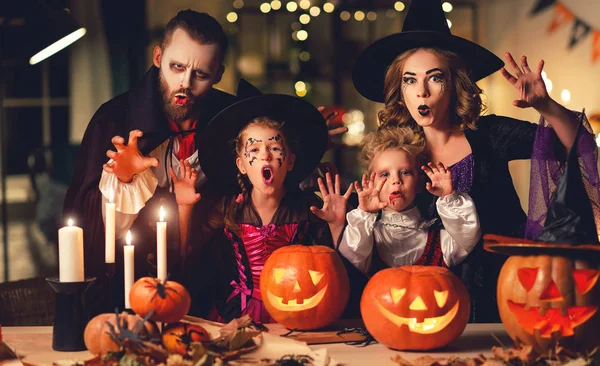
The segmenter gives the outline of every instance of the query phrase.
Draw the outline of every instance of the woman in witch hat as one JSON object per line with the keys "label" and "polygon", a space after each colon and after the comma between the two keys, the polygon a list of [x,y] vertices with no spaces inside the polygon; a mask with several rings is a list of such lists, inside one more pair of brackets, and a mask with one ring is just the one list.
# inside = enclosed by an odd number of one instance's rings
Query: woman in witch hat
{"label": "woman in witch hat", "polygon": [[[509,172],[508,161],[531,158],[536,133],[555,133],[558,138],[553,142],[560,150],[567,151],[572,146],[576,133],[576,115],[550,98],[541,76],[543,60],[532,71],[524,55],[518,65],[509,52],[505,56],[512,70],[506,71],[503,61],[486,49],[474,43],[451,34],[439,0],[414,0],[405,19],[402,32],[381,39],[370,45],[358,58],[353,73],[354,85],[363,96],[374,101],[386,103],[379,113],[380,129],[408,125],[425,140],[425,150],[432,162],[440,162],[451,170],[454,184],[458,191],[469,193],[475,202],[480,218],[483,232],[518,237],[525,236],[527,218],[521,207]],[[495,285],[502,261],[489,255],[478,245],[460,270],[471,294],[473,307],[471,320],[478,322],[499,322],[495,296]],[[517,108],[535,108],[541,115],[540,132],[537,124],[494,115],[480,116],[483,106],[477,81],[499,70],[519,93],[519,98],[513,102]],[[418,198],[418,204],[425,215],[435,216],[435,200],[424,191]]]}

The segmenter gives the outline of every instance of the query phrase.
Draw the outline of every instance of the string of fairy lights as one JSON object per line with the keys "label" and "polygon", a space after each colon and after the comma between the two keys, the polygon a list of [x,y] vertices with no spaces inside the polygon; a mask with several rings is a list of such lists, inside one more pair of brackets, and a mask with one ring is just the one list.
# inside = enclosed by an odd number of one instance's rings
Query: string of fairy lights
{"label": "string of fairy lights", "polygon": [[[285,11],[292,13],[299,12],[298,21],[292,24],[292,38],[296,41],[306,41],[308,38],[308,31],[301,26],[310,24],[312,18],[315,18],[324,13],[329,14],[333,14],[337,6],[335,2],[326,1],[321,6],[313,4],[317,4],[317,0],[288,0],[284,7],[283,1],[277,0],[273,0],[269,2],[260,3],[259,10],[265,14],[272,12]],[[360,22],[365,21],[376,21],[378,16],[378,12],[371,10],[369,11],[357,9],[352,11],[346,10],[339,12],[340,19],[344,22],[354,20]],[[233,0],[233,6],[236,10],[229,12],[226,17],[227,21],[231,23],[236,23],[239,19],[238,11],[245,7],[244,0]],[[403,1],[396,1],[391,9],[386,10],[385,15],[390,18],[394,18],[398,12],[402,12],[407,8]],[[444,12],[450,13],[453,9],[451,2],[444,2],[442,5]],[[451,21],[447,20],[450,28],[452,25]]]}

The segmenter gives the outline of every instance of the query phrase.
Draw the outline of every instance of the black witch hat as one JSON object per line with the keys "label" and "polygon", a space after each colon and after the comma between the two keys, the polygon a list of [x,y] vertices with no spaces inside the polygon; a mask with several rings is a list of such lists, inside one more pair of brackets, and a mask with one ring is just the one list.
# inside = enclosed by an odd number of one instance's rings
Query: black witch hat
{"label": "black witch hat", "polygon": [[591,254],[596,255],[600,254],[600,247],[593,209],[582,178],[578,152],[578,142],[584,114],[580,117],[577,136],[569,153],[565,171],[559,180],[548,207],[547,214],[543,229],[539,236],[534,241],[490,235],[485,236],[485,249],[505,254],[535,254],[546,253],[556,255],[584,255]]}
{"label": "black witch hat", "polygon": [[440,0],[413,0],[411,4],[403,24],[402,32],[382,38],[367,47],[358,58],[353,71],[353,82],[360,94],[369,99],[378,102],[384,102],[384,85],[385,75],[389,66],[397,56],[411,49],[424,47],[429,48],[439,48],[456,53],[465,61],[472,79],[476,81],[490,75],[504,66],[504,62],[490,51],[466,39],[452,35],[448,26]]}
{"label": "black witch hat", "polygon": [[199,151],[200,166],[209,180],[226,184],[237,183],[237,168],[235,162],[235,147],[232,142],[244,126],[254,119],[260,117],[267,117],[276,121],[284,122],[284,128],[288,142],[293,142],[296,156],[293,169],[286,175],[286,182],[297,184],[305,178],[317,167],[327,148],[328,138],[327,126],[324,118],[317,108],[308,102],[297,97],[281,94],[262,94],[255,86],[241,79],[238,89],[238,101],[220,112],[212,119],[201,135]]}

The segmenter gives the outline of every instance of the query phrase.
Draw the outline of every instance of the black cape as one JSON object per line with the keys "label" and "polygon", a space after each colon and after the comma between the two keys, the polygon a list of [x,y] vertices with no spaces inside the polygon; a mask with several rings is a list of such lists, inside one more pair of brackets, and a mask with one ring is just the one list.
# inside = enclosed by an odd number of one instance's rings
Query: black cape
{"label": "black cape", "polygon": [[[137,86],[130,91],[114,98],[101,106],[93,116],[85,132],[75,165],[73,179],[66,195],[63,212],[65,217],[72,217],[84,231],[85,274],[89,277],[97,277],[95,284],[88,292],[88,303],[92,314],[113,310],[114,305],[123,306],[123,240],[116,240],[116,273],[112,278],[111,286],[107,286],[109,277],[105,263],[105,244],[104,225],[102,215],[102,195],[98,187],[102,171],[102,165],[108,161],[106,150],[115,150],[110,138],[117,135],[127,138],[130,130],[139,129],[144,132],[144,136],[137,142],[142,154],[147,155],[172,135],[162,109],[163,102],[158,87],[159,68],[152,66]],[[149,275],[156,276],[156,270],[152,263],[148,261],[148,253],[156,253],[156,222],[158,218],[159,206],[163,205],[169,214],[167,218],[168,236],[168,258],[169,272],[173,271],[179,262],[179,226],[177,218],[177,205],[173,194],[169,193],[167,188],[157,187],[155,194],[140,212],[131,229],[134,236],[136,278]],[[234,96],[212,88],[201,102],[200,114],[196,127],[196,146],[198,146],[199,136],[212,117],[223,109],[237,100]]]}

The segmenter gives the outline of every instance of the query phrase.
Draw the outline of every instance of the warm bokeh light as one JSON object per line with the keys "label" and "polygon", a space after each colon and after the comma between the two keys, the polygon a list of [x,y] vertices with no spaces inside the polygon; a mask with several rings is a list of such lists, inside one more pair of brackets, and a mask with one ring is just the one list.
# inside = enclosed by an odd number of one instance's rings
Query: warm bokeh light
{"label": "warm bokeh light", "polygon": [[275,0],[271,1],[271,8],[274,10],[278,10],[280,9],[282,5],[280,0]]}
{"label": "warm bokeh light", "polygon": [[305,30],[300,30],[299,32],[298,30],[297,36],[298,40],[303,41],[305,41],[308,37],[308,32]]}
{"label": "warm bokeh light", "polygon": [[300,8],[306,10],[310,8],[311,4],[310,0],[302,0],[299,2]]}
{"label": "warm bokeh light", "polygon": [[299,18],[299,22],[306,25],[307,24],[312,20],[308,14],[301,14]]}
{"label": "warm bokeh light", "polygon": [[226,19],[231,23],[233,23],[237,21],[238,20],[238,16],[237,13],[233,12],[231,12],[227,14]]}
{"label": "warm bokeh light", "polygon": [[298,8],[298,4],[295,2],[293,1],[291,1],[286,4],[286,9],[290,12],[295,12]]}
{"label": "warm bokeh light", "polygon": [[365,16],[364,12],[359,10],[355,12],[354,17],[357,21],[361,21],[364,20]]}
{"label": "warm bokeh light", "polygon": [[271,8],[270,4],[268,3],[262,3],[260,6],[260,11],[264,13],[266,13],[270,12]]}

